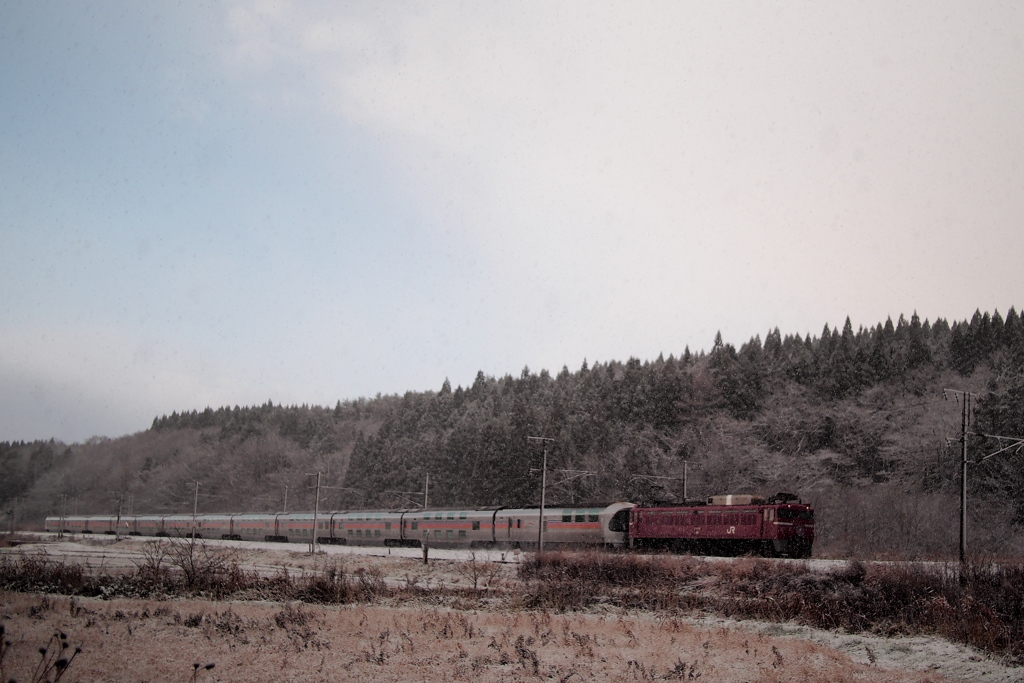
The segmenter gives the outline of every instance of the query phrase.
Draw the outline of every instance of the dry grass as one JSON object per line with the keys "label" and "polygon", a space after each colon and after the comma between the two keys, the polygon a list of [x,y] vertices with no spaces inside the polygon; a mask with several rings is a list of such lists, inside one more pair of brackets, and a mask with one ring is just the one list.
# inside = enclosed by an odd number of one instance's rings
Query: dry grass
{"label": "dry grass", "polygon": [[[69,563],[21,552],[0,558],[0,586],[5,602],[30,593],[76,596],[66,607],[72,620],[85,614],[84,628],[92,629],[109,604],[128,604],[104,618],[109,622],[125,621],[129,632],[139,624],[165,648],[200,631],[212,642],[216,633],[233,633],[241,650],[282,653],[310,664],[307,649],[347,671],[364,671],[364,664],[375,664],[390,677],[389,661],[414,679],[441,680],[417,667],[447,671],[448,679],[457,680],[464,664],[485,680],[518,680],[523,677],[634,679],[709,678],[707,662],[714,661],[715,680],[730,679],[733,663],[756,680],[797,680],[798,663],[838,656],[826,647],[801,654],[798,644],[753,645],[748,634],[741,658],[727,629],[697,629],[715,653],[705,662],[689,640],[680,651],[681,635],[696,628],[686,620],[706,614],[885,636],[918,634],[935,635],[980,647],[1008,662],[1021,661],[1024,617],[1024,568],[1017,565],[974,567],[959,580],[947,567],[848,563],[836,571],[813,571],[807,563],[740,558],[731,562],[709,562],[690,557],[595,553],[547,553],[540,561],[529,555],[517,566],[477,560],[421,562],[412,558],[322,555],[280,551],[220,551],[199,546],[170,548],[149,543],[142,545],[107,544],[102,552],[120,551],[120,570]],[[343,660],[330,652],[341,641],[350,653],[354,636],[370,633],[365,624],[334,626],[330,616],[352,613],[423,618],[381,627],[357,650],[364,659]],[[608,628],[611,618],[601,614],[634,615],[614,618],[669,630],[668,642],[650,635],[629,644]],[[187,674],[225,680],[238,679],[197,645]],[[437,626],[457,657],[445,660],[445,650],[413,650],[408,640]],[[35,597],[33,619],[63,612],[57,597]],[[857,669],[838,680],[876,680]],[[170,640],[160,642],[160,625],[176,627]],[[874,663],[874,643],[859,653]],[[480,646],[476,637],[481,628],[492,637]],[[127,548],[135,547],[134,561],[123,561]],[[557,625],[537,631],[536,620]],[[286,641],[301,646],[290,656]],[[254,559],[272,563],[252,569]],[[212,673],[203,667],[208,663],[218,664]],[[238,620],[251,612],[255,621]],[[882,662],[897,665],[900,656]]]}
{"label": "dry grass", "polygon": [[521,565],[520,573],[529,587],[519,595],[523,606],[571,611],[602,603],[637,609],[688,611],[700,609],[727,616],[780,622],[795,621],[821,628],[892,635],[934,634],[977,647],[1017,663],[1024,662],[1024,564],[970,566],[962,575],[952,567],[931,567],[909,564],[866,564],[851,562],[838,572],[812,572],[806,563],[782,563],[745,557],[734,562],[710,564],[687,557],[549,553]]}
{"label": "dry grass", "polygon": [[846,655],[822,645],[725,628],[698,627],[679,619],[623,615],[559,614],[548,611],[467,611],[444,608],[353,605],[333,607],[286,603],[213,603],[195,600],[109,600],[0,593],[8,633],[15,636],[7,672],[27,671],[35,663],[35,646],[59,628],[84,649],[68,679],[98,681],[143,680],[199,680],[294,681],[317,680],[360,681],[641,681],[645,680],[766,681],[943,681],[938,675],[888,670],[851,661]]}

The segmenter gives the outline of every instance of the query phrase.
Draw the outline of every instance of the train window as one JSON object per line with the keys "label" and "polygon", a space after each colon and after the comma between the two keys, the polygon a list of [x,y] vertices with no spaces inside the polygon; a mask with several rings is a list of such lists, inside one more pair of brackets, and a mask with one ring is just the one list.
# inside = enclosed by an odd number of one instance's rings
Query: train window
{"label": "train window", "polygon": [[440,538],[441,536],[441,530],[437,529],[435,531],[434,529],[434,534],[435,538]]}
{"label": "train window", "polygon": [[385,522],[385,530],[391,530],[392,524],[391,522]]}
{"label": "train window", "polygon": [[593,512],[592,511],[589,515],[589,521],[592,522],[598,522],[599,520],[599,513]]}
{"label": "train window", "polygon": [[452,520],[456,517],[454,517],[454,513],[448,513],[447,518],[448,520]]}
{"label": "train window", "polygon": [[522,527],[522,521],[521,519],[517,519],[516,527],[517,529]]}
{"label": "train window", "polygon": [[562,522],[571,522],[572,520],[572,515],[571,511],[563,511],[562,516]]}
{"label": "train window", "polygon": [[413,522],[412,520],[412,530],[418,530],[419,524],[419,522],[414,520]]}
{"label": "train window", "polygon": [[629,520],[629,509],[623,509],[614,514],[609,521],[608,526],[608,530],[614,532],[624,532],[628,530]]}
{"label": "train window", "polygon": [[450,529],[446,531],[446,538],[452,538],[454,537],[454,533],[452,529],[451,531]]}
{"label": "train window", "polygon": [[465,512],[461,512],[459,516],[459,519],[464,520],[467,518],[467,514]]}
{"label": "train window", "polygon": [[476,531],[480,530],[480,522],[478,521],[473,521],[472,524],[472,530]]}
{"label": "train window", "polygon": [[575,515],[575,521],[577,522],[581,522],[585,521],[585,512],[583,511],[577,511]]}
{"label": "train window", "polygon": [[459,538],[466,538],[467,535],[465,530],[459,530],[458,533]]}
{"label": "train window", "polygon": [[360,529],[361,530],[356,530],[356,536],[358,537],[362,537],[362,530]]}
{"label": "train window", "polygon": [[374,532],[374,536],[376,537],[380,537],[381,535],[381,531],[380,529],[376,529]]}

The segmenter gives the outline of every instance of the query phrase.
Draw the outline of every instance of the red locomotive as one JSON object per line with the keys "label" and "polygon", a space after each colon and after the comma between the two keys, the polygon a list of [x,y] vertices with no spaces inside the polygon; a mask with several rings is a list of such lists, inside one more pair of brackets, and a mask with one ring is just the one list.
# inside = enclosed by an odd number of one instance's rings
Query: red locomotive
{"label": "red locomotive", "polygon": [[678,552],[719,555],[738,555],[753,553],[767,556],[801,558],[810,557],[814,536],[814,519],[811,505],[802,503],[794,494],[779,493],[767,499],[759,496],[745,495],[711,496],[706,502],[681,506],[638,506],[630,509],[629,541],[632,548],[663,548]]}

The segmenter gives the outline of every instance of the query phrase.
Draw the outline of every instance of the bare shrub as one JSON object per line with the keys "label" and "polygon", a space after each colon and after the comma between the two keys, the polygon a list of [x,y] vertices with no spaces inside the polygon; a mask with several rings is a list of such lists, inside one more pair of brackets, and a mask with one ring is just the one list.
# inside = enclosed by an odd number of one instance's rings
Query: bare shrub
{"label": "bare shrub", "polygon": [[633,608],[663,609],[688,605],[686,599],[680,596],[678,588],[707,570],[688,557],[646,556],[595,552],[581,553],[566,553],[554,552],[536,556],[519,565],[519,578],[532,583],[522,597],[524,606],[537,607],[550,607],[560,611],[580,609],[605,600]]}
{"label": "bare shrub", "polygon": [[233,574],[232,569],[237,569],[237,563],[232,552],[221,548],[216,548],[194,538],[172,539],[166,542],[166,560],[181,573],[186,590],[213,590],[220,593],[226,588],[227,578]]}
{"label": "bare shrub", "polygon": [[49,561],[43,558],[32,556],[11,557],[6,555],[0,558],[0,588],[14,591],[95,595],[99,593],[99,579],[90,576],[80,564]]}
{"label": "bare shrub", "polygon": [[468,560],[455,563],[454,567],[457,573],[468,580],[472,585],[474,591],[479,590],[479,585],[482,581],[489,588],[494,580],[501,571],[501,566],[496,563],[479,560],[475,552],[471,552]]}
{"label": "bare shrub", "polygon": [[357,590],[353,582],[352,577],[346,570],[344,563],[339,561],[327,565],[320,571],[311,576],[307,576],[296,589],[295,597],[306,602],[333,604],[340,604],[353,601]]}
{"label": "bare shrub", "polygon": [[169,587],[172,579],[169,575],[169,561],[170,545],[169,541],[155,540],[146,542],[143,546],[141,552],[141,558],[135,561],[138,579],[141,585],[154,591]]}
{"label": "bare shrub", "polygon": [[366,569],[361,567],[356,569],[354,573],[356,578],[355,587],[356,595],[361,601],[371,602],[378,599],[390,596],[391,592],[388,588],[382,572],[379,568],[373,567]]}

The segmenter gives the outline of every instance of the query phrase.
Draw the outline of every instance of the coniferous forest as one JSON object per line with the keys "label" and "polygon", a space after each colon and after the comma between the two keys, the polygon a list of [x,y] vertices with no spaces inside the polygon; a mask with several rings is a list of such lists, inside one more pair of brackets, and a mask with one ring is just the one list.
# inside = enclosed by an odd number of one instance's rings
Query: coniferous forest
{"label": "coniferous forest", "polygon": [[540,498],[541,462],[547,445],[549,505],[573,505],[618,500],[679,502],[721,493],[795,492],[816,505],[818,524],[816,554],[838,557],[955,557],[958,537],[962,402],[965,391],[972,396],[967,452],[976,461],[1009,445],[1010,449],[969,467],[969,551],[986,554],[1024,553],[1024,454],[1005,438],[1024,438],[1024,320],[1012,307],[1006,314],[977,312],[969,321],[921,320],[916,314],[867,327],[824,328],[819,336],[782,334],[777,328],[736,346],[717,335],[710,350],[679,352],[649,360],[584,362],[580,368],[491,377],[479,372],[471,385],[452,387],[447,380],[438,390],[339,401],[334,407],[265,405],[184,411],[156,417],[148,430],[116,439],[96,438],[73,446],[55,442],[0,442],[0,498],[9,523],[38,528],[46,514],[191,512],[197,481],[199,511],[264,511],[313,509],[315,472],[322,472],[321,509],[398,508],[421,504],[428,474],[430,506],[536,505]]}

